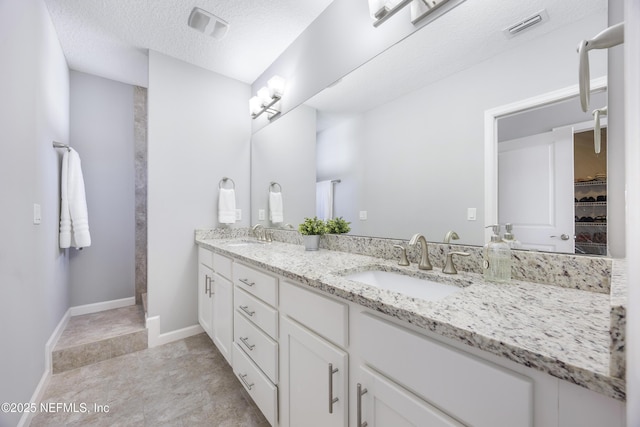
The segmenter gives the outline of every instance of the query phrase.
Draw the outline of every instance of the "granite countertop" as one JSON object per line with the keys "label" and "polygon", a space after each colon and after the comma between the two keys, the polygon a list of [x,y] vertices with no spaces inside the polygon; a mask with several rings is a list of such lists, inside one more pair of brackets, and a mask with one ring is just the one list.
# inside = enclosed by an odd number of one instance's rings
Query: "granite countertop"
{"label": "granite countertop", "polygon": [[[399,267],[396,262],[374,257],[322,249],[316,252],[305,251],[303,246],[277,242],[267,244],[247,243],[248,239],[195,239],[199,245],[335,296],[385,314],[441,335],[541,371],[619,400],[625,400],[625,381],[611,376],[610,328],[611,296],[607,294],[514,280],[505,284],[485,282],[480,274],[460,272],[456,276],[444,275],[437,266],[430,272],[419,271],[414,264],[408,267]],[[342,277],[347,272],[363,271],[373,267],[384,270],[404,272],[413,275],[426,275],[433,280],[462,286],[463,290],[438,301],[416,299],[397,293],[368,286]]]}

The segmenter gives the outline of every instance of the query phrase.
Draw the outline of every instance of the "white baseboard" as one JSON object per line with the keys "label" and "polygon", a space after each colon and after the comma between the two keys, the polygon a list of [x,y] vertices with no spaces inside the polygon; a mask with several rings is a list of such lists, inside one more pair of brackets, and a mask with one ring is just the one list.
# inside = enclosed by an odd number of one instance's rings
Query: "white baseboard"
{"label": "white baseboard", "polygon": [[112,309],[120,308],[135,305],[135,296],[126,298],[96,303],[76,306],[70,308],[71,316],[75,316],[87,314],[95,313]]}
{"label": "white baseboard", "polygon": [[146,318],[146,325],[148,332],[148,347],[151,348],[172,342],[205,332],[200,325],[195,325],[165,333],[160,334],[160,316],[155,316]]}
{"label": "white baseboard", "polygon": [[[56,327],[45,345],[45,370],[31,398],[30,402],[39,403],[41,400],[51,377],[52,367],[52,352],[69,321],[71,317],[86,314],[94,313],[112,309],[135,305],[135,297],[121,299],[85,305],[70,307],[65,313]],[[30,425],[34,414],[32,413],[23,413],[17,427],[25,427]]]}

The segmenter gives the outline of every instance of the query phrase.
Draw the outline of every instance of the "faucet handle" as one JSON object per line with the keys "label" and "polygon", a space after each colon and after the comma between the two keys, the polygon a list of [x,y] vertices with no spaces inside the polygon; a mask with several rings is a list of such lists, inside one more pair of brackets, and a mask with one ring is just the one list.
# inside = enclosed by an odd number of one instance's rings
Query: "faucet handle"
{"label": "faucet handle", "polygon": [[400,245],[393,245],[394,249],[395,248],[401,249],[401,255],[400,260],[397,265],[404,266],[409,266],[410,264],[407,258],[406,248]]}
{"label": "faucet handle", "polygon": [[443,268],[443,273],[448,274],[457,274],[457,270],[453,261],[453,255],[465,256],[469,256],[470,254],[465,252],[453,251],[452,251],[447,254],[445,266]]}

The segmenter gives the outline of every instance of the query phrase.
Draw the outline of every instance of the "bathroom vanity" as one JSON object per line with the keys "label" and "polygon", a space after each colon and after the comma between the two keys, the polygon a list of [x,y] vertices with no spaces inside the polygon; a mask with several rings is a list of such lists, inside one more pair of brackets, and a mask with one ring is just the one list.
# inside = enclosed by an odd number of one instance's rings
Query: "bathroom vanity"
{"label": "bathroom vanity", "polygon": [[[455,276],[443,274],[437,257],[432,271],[422,273],[414,265],[399,267],[396,260],[331,250],[307,252],[302,245],[275,241],[266,245],[246,236],[214,239],[206,233],[195,234],[199,250],[199,321],[228,361],[239,380],[270,423],[275,426],[389,426],[412,425],[447,426],[624,426],[625,401],[624,360],[612,340],[612,291],[605,293],[516,280],[506,284],[485,283],[480,274],[461,271]],[[461,287],[460,291],[434,301],[412,298],[397,292],[376,288],[347,278],[348,274],[370,270],[389,271]]]}

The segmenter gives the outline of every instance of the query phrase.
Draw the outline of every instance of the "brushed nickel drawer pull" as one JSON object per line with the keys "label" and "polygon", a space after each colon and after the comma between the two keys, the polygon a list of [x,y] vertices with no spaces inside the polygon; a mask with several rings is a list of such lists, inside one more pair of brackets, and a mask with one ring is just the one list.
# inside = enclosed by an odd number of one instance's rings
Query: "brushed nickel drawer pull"
{"label": "brushed nickel drawer pull", "polygon": [[239,374],[239,377],[241,380],[250,391],[254,385],[254,383],[249,384],[246,380],[247,374]]}
{"label": "brushed nickel drawer pull", "polygon": [[246,347],[251,351],[254,349],[255,345],[252,345],[248,343],[248,337],[241,337],[239,338]]}
{"label": "brushed nickel drawer pull", "polygon": [[362,419],[362,396],[367,393],[368,390],[365,388],[363,389],[360,383],[357,383],[357,422],[356,426],[359,427],[367,427],[368,423],[365,421],[363,424]]}
{"label": "brushed nickel drawer pull", "polygon": [[255,313],[255,311],[249,311],[248,306],[244,306],[240,305],[239,308],[249,316],[251,316],[252,317]]}
{"label": "brushed nickel drawer pull", "polygon": [[254,286],[255,284],[255,282],[250,282],[249,279],[240,279],[238,280],[248,286]]}
{"label": "brushed nickel drawer pull", "polygon": [[332,363],[329,363],[328,367],[329,393],[328,392],[329,398],[329,413],[333,415],[333,405],[339,400],[337,397],[333,398],[333,375],[338,372],[338,368],[334,369]]}

